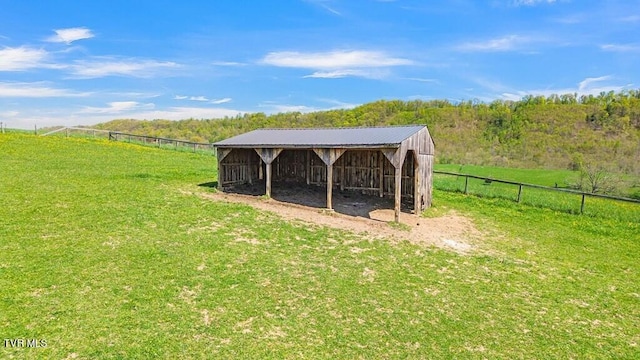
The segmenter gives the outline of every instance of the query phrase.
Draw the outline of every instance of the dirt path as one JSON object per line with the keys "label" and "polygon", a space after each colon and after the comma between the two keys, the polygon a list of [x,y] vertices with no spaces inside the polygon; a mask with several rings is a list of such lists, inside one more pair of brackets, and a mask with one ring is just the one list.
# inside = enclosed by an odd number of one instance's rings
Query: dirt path
{"label": "dirt path", "polygon": [[389,239],[394,241],[407,240],[413,243],[425,245],[432,245],[465,254],[475,250],[482,236],[470,219],[452,212],[438,218],[424,218],[402,212],[399,221],[406,226],[397,227],[389,224],[395,218],[393,209],[380,208],[376,205],[367,208],[366,203],[358,202],[345,203],[340,201],[336,205],[336,209],[347,206],[355,206],[359,208],[356,215],[347,214],[343,211],[331,212],[317,207],[307,206],[299,203],[286,202],[274,199],[265,199],[257,196],[231,193],[216,193],[199,194],[203,197],[218,201],[248,204],[258,209],[273,212],[286,219],[293,219],[314,224],[350,231],[356,233],[366,233],[368,237]]}

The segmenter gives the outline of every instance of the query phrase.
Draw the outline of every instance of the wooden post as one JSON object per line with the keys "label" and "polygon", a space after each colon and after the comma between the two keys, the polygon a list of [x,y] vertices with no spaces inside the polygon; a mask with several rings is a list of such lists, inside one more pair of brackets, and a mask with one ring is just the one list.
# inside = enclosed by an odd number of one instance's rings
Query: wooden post
{"label": "wooden post", "polygon": [[580,214],[583,214],[585,202],[585,195],[586,197],[585,193],[582,194],[582,198],[581,205]]}
{"label": "wooden post", "polygon": [[219,191],[224,191],[223,182],[224,175],[222,163],[223,158],[222,156],[222,152],[219,148],[217,152],[218,168],[218,183],[217,187]]}
{"label": "wooden post", "polygon": [[385,159],[384,155],[381,151],[378,153],[379,171],[379,182],[380,180],[379,187],[379,196],[382,197],[384,196],[384,159]]}
{"label": "wooden post", "polygon": [[35,124],[34,127],[34,134],[37,135],[37,124]]}
{"label": "wooden post", "polygon": [[271,197],[271,178],[272,166],[271,162],[267,163],[266,164],[266,192],[265,194],[267,198]]}
{"label": "wooden post", "polygon": [[252,169],[251,158],[252,152],[248,151],[247,154],[247,163],[248,177],[248,181],[251,186],[253,184],[252,173]]}
{"label": "wooden post", "polygon": [[340,191],[342,191],[344,190],[345,174],[345,162],[343,157],[342,160],[340,176]]}
{"label": "wooden post", "polygon": [[194,144],[193,151],[195,154],[196,150],[196,145],[194,142],[193,146]]}
{"label": "wooden post", "polygon": [[399,165],[401,166],[395,167],[395,205],[394,212],[395,222],[399,222],[400,215],[401,199],[401,192],[402,168],[402,164]]}
{"label": "wooden post", "polygon": [[310,163],[311,161],[311,150],[307,150],[306,153],[306,184],[309,185],[310,185],[311,167]]}
{"label": "wooden post", "polygon": [[522,189],[523,187],[521,183],[519,186],[519,188],[517,200],[518,203],[520,203],[521,199]]}
{"label": "wooden post", "polygon": [[327,198],[327,209],[332,210],[332,197],[333,177],[333,164],[329,164],[328,166],[327,164],[327,192],[326,190]]}
{"label": "wooden post", "polygon": [[419,217],[422,211],[420,199],[421,201],[420,192],[421,194],[420,187],[420,168],[417,156],[414,152],[414,213]]}
{"label": "wooden post", "polygon": [[465,183],[464,194],[467,194],[468,192],[468,178],[469,177],[465,176]]}

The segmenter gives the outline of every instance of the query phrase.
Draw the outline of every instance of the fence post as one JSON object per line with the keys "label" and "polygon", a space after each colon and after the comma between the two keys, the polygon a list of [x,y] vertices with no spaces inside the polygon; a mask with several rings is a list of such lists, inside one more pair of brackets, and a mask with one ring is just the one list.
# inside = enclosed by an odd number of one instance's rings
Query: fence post
{"label": "fence post", "polygon": [[582,198],[581,205],[580,214],[583,214],[585,202],[585,195],[586,197],[585,193],[582,193]]}
{"label": "fence post", "polygon": [[522,188],[523,188],[522,184],[519,184],[519,189],[518,194],[517,201],[519,204],[521,200]]}
{"label": "fence post", "polygon": [[193,151],[195,154],[196,150],[196,143],[192,144],[194,145],[193,147]]}
{"label": "fence post", "polygon": [[34,134],[37,135],[37,124],[35,124],[34,127]]}
{"label": "fence post", "polygon": [[465,176],[465,183],[464,194],[467,194],[468,192],[468,176]]}

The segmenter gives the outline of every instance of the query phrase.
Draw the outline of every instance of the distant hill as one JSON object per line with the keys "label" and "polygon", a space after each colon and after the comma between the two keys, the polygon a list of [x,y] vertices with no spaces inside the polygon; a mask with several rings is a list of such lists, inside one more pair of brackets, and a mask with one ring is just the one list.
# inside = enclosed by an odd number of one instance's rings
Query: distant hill
{"label": "distant hill", "polygon": [[202,142],[213,142],[258,128],[274,127],[283,128],[399,125],[404,124],[427,124],[435,141],[438,162],[498,166],[576,169],[582,164],[604,167],[611,171],[640,176],[640,89],[617,93],[612,92],[578,97],[572,94],[544,96],[528,96],[519,101],[496,101],[489,103],[466,102],[452,103],[445,100],[419,101],[382,100],[362,105],[352,109],[322,111],[310,113],[293,112],[270,115],[255,113],[231,118],[175,121],[163,120],[144,121],[134,120],[115,120],[97,125],[98,128]]}

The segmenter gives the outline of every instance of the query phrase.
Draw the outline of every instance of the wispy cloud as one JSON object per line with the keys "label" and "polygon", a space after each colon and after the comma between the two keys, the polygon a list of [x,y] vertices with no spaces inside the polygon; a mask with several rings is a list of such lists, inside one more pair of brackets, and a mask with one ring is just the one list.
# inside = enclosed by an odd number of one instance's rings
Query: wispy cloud
{"label": "wispy cloud", "polygon": [[261,63],[280,67],[299,68],[317,70],[313,73],[303,77],[307,78],[341,78],[350,76],[372,78],[382,78],[389,74],[383,69],[396,66],[412,65],[414,62],[408,59],[390,56],[383,52],[377,51],[349,50],[347,51],[317,52],[307,53],[293,51],[281,52],[272,52],[268,54],[262,59]]}
{"label": "wispy cloud", "polygon": [[147,78],[156,76],[167,75],[168,71],[180,67],[180,65],[174,62],[166,62],[151,60],[127,59],[99,58],[90,60],[80,60],[69,67],[73,76],[80,78],[98,78],[112,76],[121,76],[128,77]]}
{"label": "wispy cloud", "polygon": [[55,34],[46,39],[46,41],[51,42],[56,42],[70,44],[75,41],[85,39],[93,38],[94,36],[91,30],[83,27],[77,27],[73,28],[69,28],[61,29],[54,30]]}
{"label": "wispy cloud", "polygon": [[180,120],[192,118],[197,119],[210,119],[215,118],[232,117],[245,112],[233,109],[217,108],[187,107],[171,107],[165,110],[158,110],[138,112],[134,112],[121,114],[121,116],[126,115],[127,118],[144,119],[148,120],[157,119]]}
{"label": "wispy cloud", "polygon": [[212,62],[212,65],[217,66],[238,67],[236,66],[246,66],[247,64],[239,62],[225,61],[216,61]]}
{"label": "wispy cloud", "polygon": [[173,98],[176,100],[183,100],[198,101],[205,102],[210,100],[204,96],[189,96],[177,95]]}
{"label": "wispy cloud", "polygon": [[383,69],[343,69],[345,70],[321,71],[315,72],[309,75],[304,76],[304,78],[319,78],[332,79],[348,77],[360,77],[372,79],[381,79],[387,76],[389,72]]}
{"label": "wispy cloud", "polygon": [[213,100],[210,102],[213,104],[220,104],[227,103],[232,101],[232,98],[226,97],[228,98],[224,98]]}
{"label": "wispy cloud", "polygon": [[512,0],[511,3],[514,6],[534,6],[542,4],[552,4],[556,2],[556,0]]}
{"label": "wispy cloud", "polygon": [[44,62],[48,57],[48,52],[42,49],[36,49],[22,46],[16,48],[6,47],[0,50],[0,71],[20,71],[43,66]]}
{"label": "wispy cloud", "polygon": [[304,0],[308,3],[310,3],[317,6],[334,15],[338,16],[342,16],[342,13],[338,11],[333,7],[330,5],[334,2],[331,0]]}
{"label": "wispy cloud", "polygon": [[533,39],[529,37],[517,35],[509,35],[484,41],[462,43],[455,48],[459,51],[468,52],[501,52],[515,50],[520,48],[524,45],[531,43]]}
{"label": "wispy cloud", "polygon": [[559,95],[565,94],[590,95],[595,95],[612,91],[619,92],[632,86],[630,85],[625,85],[615,84],[611,81],[614,80],[612,76],[605,76],[586,78],[582,81],[578,83],[576,87],[539,89],[512,91],[502,93],[500,97],[506,100],[512,100],[517,101],[528,95],[540,96],[549,96],[554,94]]}
{"label": "wispy cloud", "polygon": [[66,89],[62,89],[49,86],[49,84],[43,82],[27,83],[22,82],[18,83],[8,82],[0,82],[0,98],[7,98],[11,97],[18,98],[42,98],[65,97],[85,97],[91,95],[91,93],[84,92],[84,93],[74,91]]}
{"label": "wispy cloud", "polygon": [[600,46],[601,49],[605,51],[614,52],[628,53],[631,52],[640,52],[640,44],[605,44]]}
{"label": "wispy cloud", "polygon": [[348,51],[342,51],[303,53],[294,51],[278,52],[272,52],[268,54],[263,58],[262,63],[275,66],[286,67],[316,69],[364,68],[369,67],[384,67],[406,65],[410,65],[414,63],[407,59],[389,56],[383,52],[375,51],[350,50]]}
{"label": "wispy cloud", "polygon": [[587,91],[589,89],[593,88],[593,84],[602,82],[611,79],[611,76],[607,75],[608,76],[595,77],[587,78],[580,82],[578,87],[578,91],[581,92]]}
{"label": "wispy cloud", "polygon": [[132,101],[123,101],[119,102],[112,102],[108,103],[106,107],[85,107],[78,113],[99,114],[118,114],[129,111],[138,110],[152,109],[156,106],[152,103],[142,104],[138,102]]}

